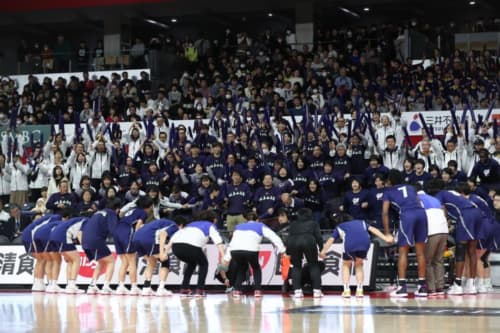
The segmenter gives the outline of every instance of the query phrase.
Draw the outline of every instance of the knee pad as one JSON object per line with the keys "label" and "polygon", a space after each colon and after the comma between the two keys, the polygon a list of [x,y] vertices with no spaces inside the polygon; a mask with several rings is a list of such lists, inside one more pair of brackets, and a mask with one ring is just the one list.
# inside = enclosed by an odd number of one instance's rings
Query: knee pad
{"label": "knee pad", "polygon": [[480,258],[480,259],[483,265],[484,270],[485,269],[489,268],[489,256],[490,252],[488,249]]}
{"label": "knee pad", "polygon": [[458,242],[456,245],[455,257],[457,262],[464,262],[465,260],[466,249],[466,245],[462,243]]}
{"label": "knee pad", "polygon": [[161,268],[167,268],[168,270],[169,266],[169,259],[167,259],[163,261],[160,260]]}

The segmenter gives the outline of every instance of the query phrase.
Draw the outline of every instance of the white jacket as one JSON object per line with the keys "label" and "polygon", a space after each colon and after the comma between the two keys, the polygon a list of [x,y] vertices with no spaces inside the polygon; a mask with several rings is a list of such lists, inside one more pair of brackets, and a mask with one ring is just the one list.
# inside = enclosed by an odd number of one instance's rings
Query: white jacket
{"label": "white jacket", "polygon": [[7,174],[9,174],[11,179],[10,186],[10,191],[28,191],[28,176],[31,171],[30,167],[28,165],[24,165],[19,161],[14,163],[12,162],[8,163],[5,170]]}
{"label": "white jacket", "polygon": [[105,171],[110,171],[112,153],[112,149],[110,145],[106,144],[106,152],[100,153],[95,150],[98,142],[97,141],[92,144],[93,149],[90,155],[90,174],[92,179],[100,179]]}
{"label": "white jacket", "polygon": [[9,195],[10,193],[10,181],[11,177],[10,174],[7,173],[5,169],[0,169],[0,195]]}

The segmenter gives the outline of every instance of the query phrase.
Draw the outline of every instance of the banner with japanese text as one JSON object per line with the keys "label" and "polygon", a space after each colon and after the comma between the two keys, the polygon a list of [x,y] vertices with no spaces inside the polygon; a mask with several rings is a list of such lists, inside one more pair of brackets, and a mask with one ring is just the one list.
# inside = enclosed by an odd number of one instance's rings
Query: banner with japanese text
{"label": "banner with japanese text", "polygon": [[[0,246],[0,285],[25,285],[32,284],[35,259],[26,253],[23,246]],[[261,244],[259,258],[262,269],[262,285],[278,286],[283,284],[279,257],[271,244]],[[327,253],[327,257],[324,261],[326,266],[322,276],[323,286],[343,286],[341,273],[343,244],[334,244]],[[206,281],[207,285],[222,285],[219,281],[215,279],[215,273],[218,263],[218,252],[215,245],[209,244],[206,248],[209,265],[208,273]],[[86,285],[90,282],[96,263],[90,262],[79,247],[81,262],[77,283]],[[167,285],[181,285],[184,264],[171,254],[170,259],[170,271],[167,281]],[[364,285],[369,287],[372,281],[374,247],[372,244],[364,264]],[[138,267],[138,282],[143,283],[146,266],[146,262],[143,258],[139,258]],[[59,283],[66,284],[66,265],[63,260],[59,277]],[[112,283],[117,283],[120,261],[117,257]],[[153,279],[153,284],[158,283],[158,275],[159,265],[158,263]],[[197,278],[196,273],[191,282],[196,283]],[[355,279],[353,275],[350,282],[355,285]],[[114,246],[110,245],[110,248],[114,256]]]}

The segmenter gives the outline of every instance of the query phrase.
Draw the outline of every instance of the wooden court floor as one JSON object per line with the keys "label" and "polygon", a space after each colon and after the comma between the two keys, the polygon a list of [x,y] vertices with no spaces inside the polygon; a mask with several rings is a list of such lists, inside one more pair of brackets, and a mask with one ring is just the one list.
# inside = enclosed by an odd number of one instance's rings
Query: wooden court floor
{"label": "wooden court floor", "polygon": [[210,294],[204,299],[182,299],[177,295],[170,297],[154,297],[46,294],[42,293],[4,293],[0,294],[0,332],[35,332],[48,333],[69,332],[73,333],[120,332],[156,332],[160,333],[203,332],[254,332],[306,332],[405,333],[423,332],[428,333],[463,333],[500,332],[500,293],[474,296],[444,297],[440,299],[426,299],[391,300],[380,294],[373,294],[360,299],[344,299],[335,294],[325,296],[321,299],[306,298],[300,302],[280,295],[266,295],[260,300],[250,297],[243,297],[239,300],[234,300],[226,294]]}

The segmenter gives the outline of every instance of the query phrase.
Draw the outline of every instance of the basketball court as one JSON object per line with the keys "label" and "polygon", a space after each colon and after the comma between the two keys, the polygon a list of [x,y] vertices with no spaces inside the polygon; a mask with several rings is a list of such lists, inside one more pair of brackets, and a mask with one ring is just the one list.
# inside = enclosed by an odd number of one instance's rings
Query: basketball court
{"label": "basketball court", "polygon": [[249,296],[236,300],[223,293],[211,294],[201,299],[173,297],[153,297],[51,294],[23,292],[2,292],[0,296],[0,332],[70,332],[74,333],[95,332],[226,332],[349,332],[364,333],[387,332],[409,333],[420,332],[430,333],[463,332],[500,332],[500,293],[471,296],[445,297],[438,299],[423,299],[391,300],[381,293],[373,293],[363,298],[342,299],[338,294],[329,294],[320,299],[305,298],[298,300],[275,294],[264,295],[261,301]]}

